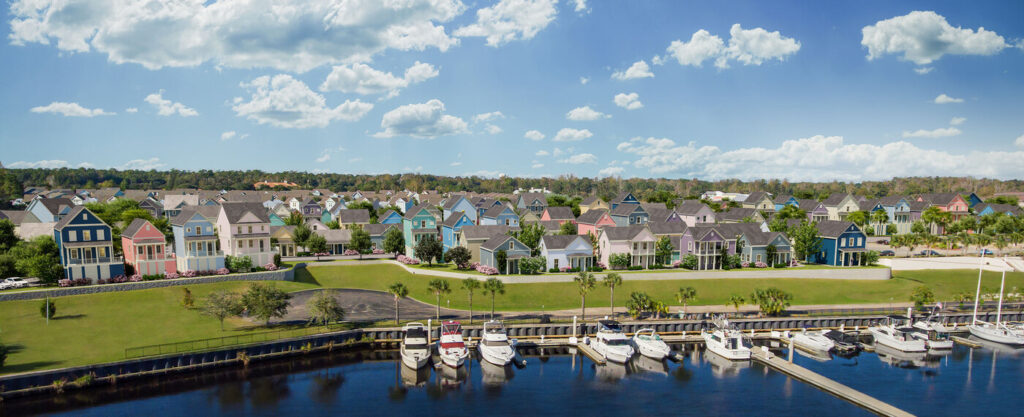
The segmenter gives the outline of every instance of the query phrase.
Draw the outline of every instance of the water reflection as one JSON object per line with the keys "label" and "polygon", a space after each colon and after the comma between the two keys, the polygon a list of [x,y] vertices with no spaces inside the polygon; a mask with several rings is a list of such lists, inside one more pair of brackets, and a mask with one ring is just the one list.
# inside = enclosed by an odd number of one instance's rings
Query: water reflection
{"label": "water reflection", "polygon": [[500,391],[501,387],[504,385],[514,377],[514,373],[511,365],[502,366],[496,365],[486,361],[480,361],[478,369],[482,375],[482,382],[485,388],[492,390]]}
{"label": "water reflection", "polygon": [[290,387],[288,383],[288,378],[285,374],[280,376],[276,376],[257,378],[249,382],[249,390],[248,395],[252,405],[258,408],[264,408],[277,405],[282,400],[286,398],[290,395]]}
{"label": "water reflection", "polygon": [[344,375],[340,373],[333,373],[329,371],[325,371],[313,375],[310,395],[313,400],[322,404],[332,404],[336,402],[338,391],[345,381]]}
{"label": "water reflection", "polygon": [[894,367],[909,369],[915,369],[923,367],[938,367],[940,364],[939,357],[931,356],[926,352],[906,352],[880,344],[874,344],[875,352],[880,361]]}
{"label": "water reflection", "polygon": [[743,361],[734,361],[723,357],[712,352],[705,352],[703,356],[705,360],[711,367],[713,375],[717,378],[727,378],[736,377],[740,375],[742,371],[751,367],[751,361],[747,360]]}
{"label": "water reflection", "polygon": [[630,364],[633,370],[637,373],[650,373],[662,375],[668,375],[669,369],[665,359],[660,360],[654,359],[642,355],[638,355],[631,359]]}

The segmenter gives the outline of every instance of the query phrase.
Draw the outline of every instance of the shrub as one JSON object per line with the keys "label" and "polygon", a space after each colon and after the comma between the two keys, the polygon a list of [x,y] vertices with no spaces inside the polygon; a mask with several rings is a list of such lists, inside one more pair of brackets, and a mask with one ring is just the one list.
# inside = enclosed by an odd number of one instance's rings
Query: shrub
{"label": "shrub", "polygon": [[280,266],[281,264],[281,256],[279,253],[275,253],[273,257],[273,261],[272,261],[275,266]]}
{"label": "shrub", "polygon": [[497,268],[489,266],[483,265],[478,265],[476,269],[478,273],[479,272],[486,275],[497,275],[499,272]]}
{"label": "shrub", "polygon": [[628,266],[627,270],[633,271],[636,270],[642,270],[643,268],[643,266],[639,265]]}
{"label": "shrub", "polygon": [[226,275],[230,273],[230,270],[226,268],[219,268],[221,269],[217,269],[215,272],[216,275]]}
{"label": "shrub", "polygon": [[590,268],[590,271],[595,272],[600,272],[604,271],[604,268],[599,266],[594,266]]}
{"label": "shrub", "polygon": [[792,300],[792,295],[776,288],[772,288],[762,289],[761,288],[755,289],[750,298],[752,304],[758,305],[762,313],[771,316],[779,315],[784,312]]}
{"label": "shrub", "polygon": [[548,269],[548,272],[552,273],[556,273],[560,272],[558,268],[553,268],[555,267]]}
{"label": "shrub", "polygon": [[787,266],[787,264],[785,263],[777,263],[772,266],[775,268],[786,268]]}
{"label": "shrub", "polygon": [[140,282],[142,281],[142,277],[136,274],[137,275],[133,275],[129,278],[129,282]]}
{"label": "shrub", "polygon": [[40,313],[42,317],[47,318],[54,318],[56,311],[55,301],[50,299],[46,299],[41,302],[40,308]]}
{"label": "shrub", "polygon": [[535,257],[525,258],[519,261],[519,265],[520,273],[525,274],[531,275],[538,274],[544,271],[546,263],[546,258],[539,256]]}
{"label": "shrub", "polygon": [[384,250],[380,249],[373,249],[371,252],[371,254],[376,255],[380,255],[385,254]]}
{"label": "shrub", "polygon": [[344,256],[355,256],[361,254],[357,251],[352,249],[346,249],[343,253]]}
{"label": "shrub", "polygon": [[62,279],[58,281],[58,286],[61,287],[70,287],[71,285],[71,280],[69,279]]}
{"label": "shrub", "polygon": [[609,262],[614,269],[624,269],[628,267],[631,261],[631,255],[624,253],[617,254],[611,254],[609,257]]}
{"label": "shrub", "polygon": [[684,258],[681,265],[684,269],[695,270],[697,267],[697,257],[691,254],[687,254]]}
{"label": "shrub", "polygon": [[768,266],[766,263],[762,262],[755,262],[754,266],[757,268],[767,268]]}
{"label": "shrub", "polygon": [[184,308],[190,308],[194,307],[194,299],[190,290],[186,286],[183,289],[183,295],[181,303]]}
{"label": "shrub", "polygon": [[681,260],[677,260],[673,262],[672,261],[671,267],[674,268],[680,268],[682,264],[682,262]]}
{"label": "shrub", "polygon": [[565,266],[559,268],[559,271],[564,273],[566,272],[570,272],[570,268]]}
{"label": "shrub", "polygon": [[276,271],[278,268],[278,266],[273,263],[269,263],[261,267],[265,270],[270,271]]}
{"label": "shrub", "polygon": [[189,278],[198,276],[197,275],[197,271],[193,270],[187,270],[181,273],[181,277]]}
{"label": "shrub", "polygon": [[417,265],[420,263],[418,260],[408,257],[404,255],[397,255],[399,256],[395,259],[399,262],[406,265]]}
{"label": "shrub", "polygon": [[165,278],[168,279],[175,279],[180,278],[180,275],[178,273],[172,272],[168,272],[170,273],[165,273]]}
{"label": "shrub", "polygon": [[78,279],[74,279],[72,282],[72,286],[85,286],[90,284],[90,281],[84,278],[80,278]]}
{"label": "shrub", "polygon": [[790,267],[795,267],[800,265],[796,259],[792,259],[790,262]]}
{"label": "shrub", "polygon": [[164,279],[166,277],[162,274],[146,274],[148,275],[143,275],[142,278],[144,281],[148,281]]}
{"label": "shrub", "polygon": [[121,274],[123,275],[118,275],[111,278],[110,281],[112,283],[121,283],[128,282],[128,276]]}
{"label": "shrub", "polygon": [[741,267],[743,268],[747,268],[750,267],[750,262],[746,261],[745,261],[741,263]]}
{"label": "shrub", "polygon": [[659,264],[653,264],[649,266],[649,269],[665,269],[666,267],[666,266]]}

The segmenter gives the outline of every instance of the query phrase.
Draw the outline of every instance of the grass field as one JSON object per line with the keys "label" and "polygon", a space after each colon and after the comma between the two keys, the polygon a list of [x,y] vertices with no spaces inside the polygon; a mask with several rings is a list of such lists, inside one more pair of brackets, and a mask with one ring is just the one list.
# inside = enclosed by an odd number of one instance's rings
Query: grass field
{"label": "grass field", "polygon": [[[181,306],[182,286],[156,289],[62,297],[56,299],[57,316],[47,325],[39,312],[40,300],[0,302],[0,341],[12,349],[1,374],[123,360],[124,348],[224,336],[267,329],[241,319],[228,319],[222,332],[217,321]],[[658,300],[674,305],[673,293],[680,287],[693,286],[697,291],[697,305],[725,304],[731,294],[747,297],[754,288],[773,286],[794,294],[793,304],[832,304],[906,301],[915,286],[928,285],[939,298],[946,299],[961,291],[974,292],[977,272],[968,270],[949,271],[916,271],[900,272],[891,280],[873,281],[794,279],[739,279],[651,281],[628,281],[615,290],[616,306],[622,306],[631,291],[643,291]],[[296,282],[280,282],[275,285],[289,292],[320,287],[383,290],[394,282],[403,282],[409,287],[412,298],[431,303],[435,298],[427,291],[427,283],[435,277],[409,274],[396,265],[370,264],[366,265],[320,266],[296,271]],[[580,299],[572,283],[545,283],[541,284],[506,284],[506,294],[496,296],[496,309],[506,311],[556,310],[578,308]],[[188,285],[198,305],[206,294],[221,289],[242,291],[249,284],[245,282]],[[453,291],[442,302],[451,299],[451,308],[468,309],[468,298],[457,279],[448,279]],[[586,300],[589,307],[607,306],[609,292],[599,284]],[[1007,288],[1024,288],[1024,273],[1007,273]],[[986,273],[983,286],[988,293],[999,289],[998,273]],[[491,300],[480,291],[474,297],[474,309],[478,311],[489,309]]]}

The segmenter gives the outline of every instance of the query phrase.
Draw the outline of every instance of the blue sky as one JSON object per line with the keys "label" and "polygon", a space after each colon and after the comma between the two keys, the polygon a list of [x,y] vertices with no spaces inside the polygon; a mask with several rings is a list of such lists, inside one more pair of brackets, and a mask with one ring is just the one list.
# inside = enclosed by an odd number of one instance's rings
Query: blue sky
{"label": "blue sky", "polygon": [[382,1],[237,1],[168,3],[88,0],[55,3],[13,1],[5,11],[7,36],[0,46],[0,76],[7,80],[0,101],[0,162],[9,167],[74,166],[156,169],[250,169],[348,173],[419,172],[445,175],[600,176],[691,178],[780,178],[817,181],[877,179],[913,175],[962,175],[1024,179],[1024,42],[1024,2],[731,2],[654,2],[514,0],[488,1],[412,0],[385,7]]}

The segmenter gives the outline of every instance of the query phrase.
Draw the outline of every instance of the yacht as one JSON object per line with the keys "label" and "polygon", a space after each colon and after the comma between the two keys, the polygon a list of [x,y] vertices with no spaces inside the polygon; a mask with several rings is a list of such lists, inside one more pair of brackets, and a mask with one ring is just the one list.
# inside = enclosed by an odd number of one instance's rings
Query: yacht
{"label": "yacht", "polygon": [[793,344],[807,350],[825,353],[830,352],[835,346],[834,342],[821,331],[807,331],[805,328],[803,331],[792,335]]}
{"label": "yacht", "polygon": [[742,332],[731,328],[727,320],[715,321],[716,328],[709,332],[703,329],[701,335],[705,341],[706,349],[727,359],[734,360],[749,360],[751,357],[751,343],[743,337]]}
{"label": "yacht", "polygon": [[912,335],[914,328],[909,326],[910,319],[904,316],[888,316],[885,321],[874,326],[869,327],[869,331],[873,336],[876,345],[883,345],[904,352],[926,352],[927,348],[924,340],[917,339]]}
{"label": "yacht", "polygon": [[857,353],[861,347],[859,340],[859,336],[855,333],[842,331],[843,330],[830,330],[824,333],[824,336],[832,340],[835,352],[841,356],[853,354]]}
{"label": "yacht", "polygon": [[414,369],[418,369],[424,367],[430,359],[430,349],[427,332],[425,326],[420,323],[409,323],[402,328],[403,334],[402,344],[400,350],[402,362],[408,367]]}
{"label": "yacht", "polygon": [[1024,346],[1024,334],[1017,329],[1011,328],[1001,321],[1001,310],[1003,298],[1005,282],[1005,269],[1003,271],[997,308],[997,315],[995,323],[990,323],[983,321],[977,319],[978,300],[980,296],[980,291],[982,272],[981,266],[979,268],[979,277],[975,300],[974,311],[972,318],[972,322],[968,327],[971,335],[977,338],[993,342],[1014,346]]}
{"label": "yacht", "polygon": [[512,341],[508,338],[505,330],[501,322],[492,320],[484,323],[482,336],[478,344],[478,348],[482,359],[492,364],[500,366],[504,366],[510,363],[514,358],[516,353]]}
{"label": "yacht", "polygon": [[591,340],[590,345],[596,352],[604,357],[606,361],[622,364],[626,363],[634,354],[634,350],[630,343],[629,339],[623,332],[618,322],[613,320],[599,320],[598,325],[598,330],[595,338]]}
{"label": "yacht", "polygon": [[632,338],[632,342],[636,350],[643,356],[658,360],[663,359],[671,354],[671,349],[657,334],[654,330],[649,328],[639,330],[635,332]]}
{"label": "yacht", "polygon": [[953,349],[955,343],[950,339],[949,328],[945,324],[942,318],[934,314],[932,314],[920,320],[915,321],[913,325],[914,331],[911,336],[925,341],[926,347],[930,350],[946,350]]}
{"label": "yacht", "polygon": [[464,343],[461,332],[461,323],[449,320],[441,323],[441,334],[438,340],[438,350],[442,363],[453,368],[457,368],[464,364],[465,360],[468,356],[469,352]]}

